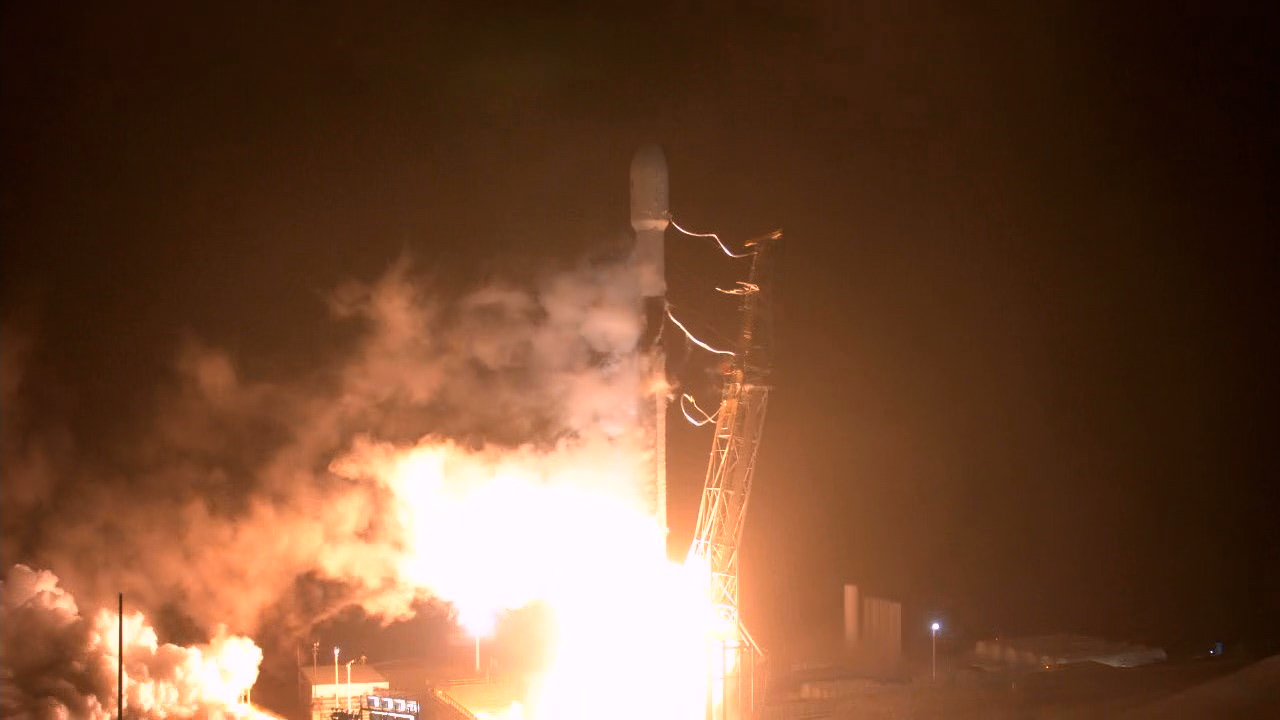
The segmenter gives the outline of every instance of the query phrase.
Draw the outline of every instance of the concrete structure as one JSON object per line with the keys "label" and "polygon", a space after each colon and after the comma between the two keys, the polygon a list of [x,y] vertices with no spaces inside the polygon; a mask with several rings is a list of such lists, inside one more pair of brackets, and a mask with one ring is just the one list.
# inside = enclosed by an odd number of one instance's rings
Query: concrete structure
{"label": "concrete structure", "polygon": [[845,664],[851,664],[867,672],[878,674],[895,672],[902,662],[902,608],[900,602],[876,597],[862,597],[856,585],[846,584],[843,589],[844,605],[844,648]]}
{"label": "concrete structure", "polygon": [[389,681],[371,666],[356,663],[346,664],[337,664],[336,681],[334,664],[300,668],[305,686],[304,690],[311,697],[309,717],[313,720],[328,720],[335,709],[350,710],[359,710],[366,695],[375,695],[389,689]]}
{"label": "concrete structure", "polygon": [[859,594],[857,585],[852,584],[844,584],[844,646],[846,651],[851,652],[855,650],[860,640],[860,627],[859,623],[860,613]]}
{"label": "concrete structure", "polygon": [[880,598],[868,597],[863,600],[861,624],[860,652],[871,658],[880,666],[886,668],[895,668],[902,660],[902,608],[900,602]]}

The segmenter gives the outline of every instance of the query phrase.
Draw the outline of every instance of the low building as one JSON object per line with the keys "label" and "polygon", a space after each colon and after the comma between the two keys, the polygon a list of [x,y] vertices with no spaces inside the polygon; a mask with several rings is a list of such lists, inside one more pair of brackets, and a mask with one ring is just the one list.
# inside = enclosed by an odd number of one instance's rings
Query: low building
{"label": "low building", "polygon": [[301,667],[303,682],[310,694],[310,720],[329,720],[334,710],[353,711],[361,710],[365,696],[376,695],[389,689],[389,681],[370,665],[352,663],[333,666]]}
{"label": "low building", "polygon": [[[402,692],[392,691],[381,691],[377,694],[367,694],[362,698],[363,702],[361,708],[362,712],[358,717],[362,720],[419,720],[423,715],[423,708],[417,697]],[[435,717],[442,719],[451,716],[457,717],[457,713],[435,713]],[[474,720],[465,717],[460,720]]]}
{"label": "low building", "polygon": [[1115,667],[1133,667],[1167,660],[1162,648],[1074,635],[1048,635],[1021,638],[984,640],[977,643],[974,650],[975,661],[983,666],[1031,669],[1052,669],[1076,663],[1092,662]]}
{"label": "low building", "polygon": [[853,584],[846,584],[843,589],[844,607],[844,647],[840,664],[869,675],[884,676],[897,675],[904,667],[902,647],[902,602],[882,598],[861,596],[859,588]]}

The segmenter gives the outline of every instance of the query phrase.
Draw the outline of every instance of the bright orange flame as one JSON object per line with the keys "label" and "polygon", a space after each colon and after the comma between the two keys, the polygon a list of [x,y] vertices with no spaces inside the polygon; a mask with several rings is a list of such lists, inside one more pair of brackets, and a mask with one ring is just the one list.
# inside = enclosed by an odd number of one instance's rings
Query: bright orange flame
{"label": "bright orange flame", "polygon": [[445,442],[425,444],[402,452],[366,447],[361,458],[347,458],[383,480],[396,496],[396,514],[409,542],[399,576],[453,603],[469,633],[486,631],[500,613],[538,602],[549,607],[557,629],[550,666],[536,684],[526,708],[515,706],[501,714],[507,719],[527,713],[542,720],[593,720],[605,712],[613,718],[697,720],[705,714],[710,664],[707,641],[717,622],[707,593],[709,576],[704,566],[675,564],[666,557],[663,529],[643,510],[637,477],[642,464],[612,442],[580,443],[545,452],[527,449],[506,453],[473,452]]}

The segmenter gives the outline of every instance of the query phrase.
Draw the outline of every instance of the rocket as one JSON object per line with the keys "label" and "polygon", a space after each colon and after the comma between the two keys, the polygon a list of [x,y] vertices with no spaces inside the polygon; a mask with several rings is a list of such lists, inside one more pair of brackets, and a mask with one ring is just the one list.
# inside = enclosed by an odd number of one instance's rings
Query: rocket
{"label": "rocket", "polygon": [[665,356],[661,344],[661,330],[666,312],[665,249],[665,232],[669,222],[669,190],[666,160],[660,146],[646,145],[638,149],[633,158],[630,170],[631,223],[636,236],[630,263],[637,274],[641,312],[644,323],[639,348],[647,393],[641,398],[640,416],[652,463],[648,473],[646,493],[653,515],[665,533],[667,529],[666,504],[666,415],[669,391],[665,371]]}
{"label": "rocket", "polygon": [[647,144],[637,151],[632,161],[630,175],[631,222],[636,238],[633,260],[640,275],[640,291],[647,304],[650,299],[662,299],[665,295],[664,236],[669,223],[669,191],[667,166],[661,147]]}

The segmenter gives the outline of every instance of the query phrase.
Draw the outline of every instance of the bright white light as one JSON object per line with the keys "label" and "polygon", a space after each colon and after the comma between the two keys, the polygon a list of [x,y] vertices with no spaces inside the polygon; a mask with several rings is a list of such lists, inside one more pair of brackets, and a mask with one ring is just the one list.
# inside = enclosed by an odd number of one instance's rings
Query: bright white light
{"label": "bright white light", "polygon": [[496,617],[491,613],[463,610],[458,613],[458,622],[470,636],[477,638],[490,636],[494,631],[496,624]]}
{"label": "bright white light", "polygon": [[935,621],[930,625],[932,632],[936,633],[940,630],[941,626],[939,622]]}

